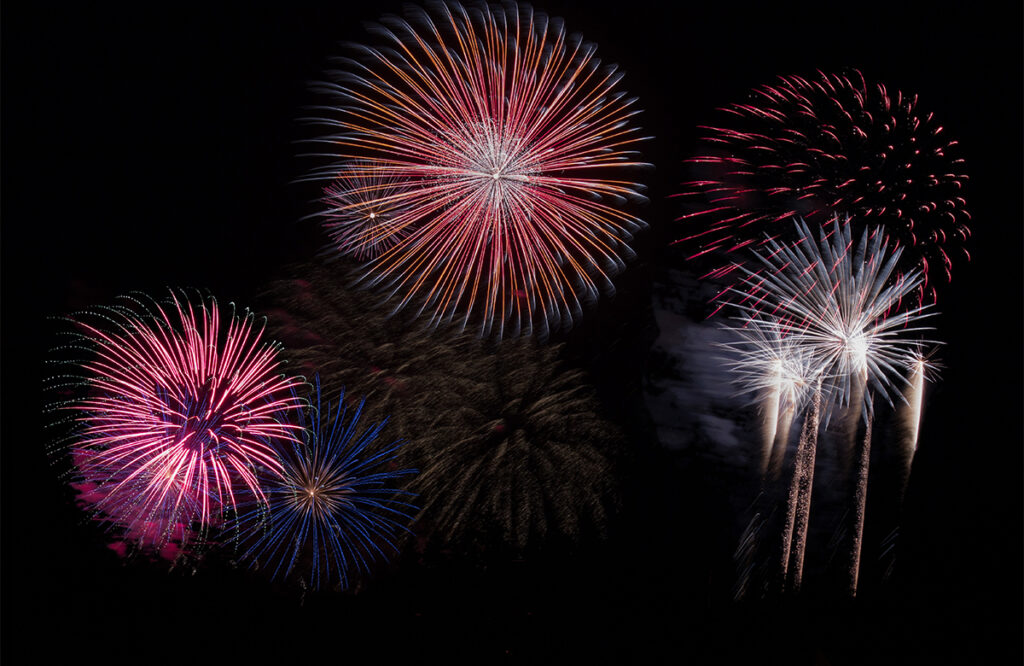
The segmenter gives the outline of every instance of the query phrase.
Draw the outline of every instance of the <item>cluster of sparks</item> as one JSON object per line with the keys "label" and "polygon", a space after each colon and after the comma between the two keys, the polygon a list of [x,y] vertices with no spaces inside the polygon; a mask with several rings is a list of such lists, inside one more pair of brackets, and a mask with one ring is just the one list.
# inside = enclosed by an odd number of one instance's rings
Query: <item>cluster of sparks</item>
{"label": "cluster of sparks", "polygon": [[365,401],[361,402],[349,419],[342,392],[333,419],[330,404],[321,404],[320,384],[316,381],[316,407],[310,410],[310,427],[304,431],[302,442],[294,442],[285,456],[282,476],[267,482],[267,507],[260,506],[242,515],[238,523],[238,542],[244,547],[243,558],[269,571],[272,578],[284,578],[297,573],[310,588],[323,589],[333,584],[342,589],[349,588],[351,571],[369,573],[372,561],[388,558],[383,548],[395,549],[395,534],[405,530],[417,508],[401,499],[406,492],[392,486],[403,477],[415,473],[415,469],[396,469],[392,465],[402,440],[381,448],[375,444],[386,423],[375,424],[360,431],[360,419]]}
{"label": "cluster of sparks", "polygon": [[346,589],[353,573],[368,573],[369,565],[412,519],[406,512],[416,510],[401,499],[404,492],[392,483],[416,471],[392,466],[401,440],[382,448],[375,444],[384,422],[358,432],[362,403],[350,419],[341,399],[332,420],[330,403],[321,412],[319,379],[314,406],[297,396],[303,380],[280,374],[279,347],[262,341],[263,331],[253,314],[224,316],[213,298],[197,303],[173,292],[167,303],[130,298],[127,305],[92,310],[72,320],[74,343],[65,348],[89,357],[72,361],[74,374],[54,377],[52,389],[81,393],[54,406],[73,426],[67,441],[79,503],[116,533],[113,548],[125,556],[125,546],[170,560],[211,544],[230,531],[246,549],[244,555],[278,577],[299,571],[306,586],[319,589],[331,583]]}
{"label": "cluster of sparks", "polygon": [[856,592],[864,517],[874,395],[880,395],[893,405],[895,400],[920,402],[913,392],[918,391],[925,366],[923,348],[934,343],[918,336],[927,328],[919,324],[931,314],[927,305],[897,312],[897,305],[921,283],[919,271],[904,275],[895,272],[901,250],[890,246],[882,232],[867,227],[855,241],[850,220],[834,219],[831,228],[820,229],[817,239],[805,222],[796,222],[798,242],[787,246],[769,238],[758,256],[761,269],[742,268],[747,278],[733,290],[741,315],[734,329],[737,338],[725,346],[734,355],[731,364],[743,389],[757,393],[766,408],[761,471],[777,475],[795,416],[803,410],[803,419],[784,524],[782,570],[795,588],[799,589],[813,480],[814,454],[820,424],[827,424],[832,408],[842,407],[853,413],[863,413],[866,426],[858,467],[851,591]]}
{"label": "cluster of sparks", "polygon": [[[960,244],[969,237],[965,192],[967,176],[962,173],[963,160],[955,157],[957,142],[949,138],[932,113],[920,111],[917,97],[891,92],[882,84],[870,85],[858,70],[843,74],[819,74],[815,77],[787,76],[753,91],[749,101],[726,106],[731,122],[726,127],[705,127],[706,152],[689,160],[700,174],[698,179],[684,184],[686,196],[704,198],[707,204],[680,219],[706,222],[681,240],[694,247],[693,256],[714,252],[728,252],[789,238],[788,221],[796,215],[820,224],[836,213],[883,224],[896,246],[908,249],[902,270],[919,266],[923,279],[915,301],[934,300],[934,277],[949,281],[952,262],[951,253],[970,258]],[[731,264],[712,273],[723,276],[734,268]]]}
{"label": "cluster of sparks", "polygon": [[339,251],[367,258],[362,279],[385,290],[398,309],[413,305],[433,323],[452,320],[498,337],[568,326],[584,304],[611,287],[610,280],[631,253],[626,242],[643,223],[620,208],[626,199],[641,199],[641,187],[616,174],[623,167],[640,166],[633,148],[641,139],[630,122],[638,111],[617,87],[622,74],[600,67],[592,46],[567,35],[559,23],[520,5],[464,7],[454,2],[436,6],[434,16],[419,9],[411,19],[386,18],[379,30],[389,46],[360,49],[360,56],[320,90],[333,101],[314,122],[331,128],[331,133],[317,140],[327,146],[330,164],[313,172],[310,179],[330,181],[327,223]]}

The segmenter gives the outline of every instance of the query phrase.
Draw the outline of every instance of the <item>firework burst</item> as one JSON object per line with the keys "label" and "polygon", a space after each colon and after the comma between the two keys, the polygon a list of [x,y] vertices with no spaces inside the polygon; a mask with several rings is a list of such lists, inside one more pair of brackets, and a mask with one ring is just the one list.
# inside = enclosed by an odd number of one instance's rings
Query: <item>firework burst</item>
{"label": "firework burst", "polygon": [[774,320],[759,315],[739,320],[738,325],[726,327],[733,339],[719,346],[727,353],[726,364],[732,371],[734,380],[743,393],[752,393],[763,406],[762,451],[760,466],[762,476],[770,472],[773,478],[777,475],[781,464],[793,419],[808,399],[821,369],[810,349],[795,336],[790,335]]}
{"label": "firework burst", "polygon": [[[698,248],[693,255],[717,251],[729,252],[789,237],[788,220],[797,215],[820,224],[836,213],[882,224],[896,246],[908,249],[902,270],[920,267],[923,277],[918,301],[926,289],[934,301],[933,278],[948,282],[954,256],[969,257],[961,245],[969,236],[963,160],[955,157],[957,142],[950,139],[933,114],[920,110],[917,97],[889,91],[883,84],[869,84],[857,70],[841,75],[820,73],[812,78],[789,76],[752,92],[750,101],[725,107],[731,121],[727,127],[706,127],[707,152],[690,160],[702,172],[699,179],[684,184],[684,195],[703,197],[702,209],[683,216],[701,224],[684,239]],[[729,273],[731,265],[715,273]]]}
{"label": "firework burst", "polygon": [[55,377],[52,388],[80,390],[84,397],[56,405],[57,412],[68,414],[75,427],[68,443],[80,487],[96,517],[130,535],[138,535],[139,546],[163,548],[168,541],[179,542],[190,529],[201,535],[235,505],[240,491],[262,498],[258,473],[280,474],[281,466],[274,449],[275,441],[293,439],[297,427],[287,422],[300,403],[293,391],[301,382],[278,374],[278,348],[261,342],[262,331],[252,314],[228,316],[225,330],[220,309],[212,298],[197,305],[174,293],[166,304],[127,297],[125,304],[93,311],[73,320],[77,329],[71,349],[89,352],[89,359],[76,364],[70,375]]}
{"label": "firework burst", "polygon": [[401,200],[402,186],[397,177],[383,172],[372,163],[357,162],[340,170],[342,175],[324,189],[323,202],[329,207],[323,213],[325,227],[336,250],[361,261],[375,258],[397,244],[408,233],[402,224],[405,208]]}
{"label": "firework burst", "polygon": [[[751,318],[770,317],[786,336],[794,336],[792,343],[805,350],[823,380],[828,405],[850,406],[859,378],[891,403],[899,397],[910,370],[915,367],[924,347],[934,342],[913,336],[929,329],[918,324],[933,314],[927,304],[900,311],[895,310],[922,281],[920,270],[904,275],[895,272],[903,248],[890,246],[880,228],[865,229],[854,243],[851,221],[835,217],[830,230],[822,229],[816,241],[807,224],[801,221],[795,223],[799,240],[790,246],[769,239],[758,256],[762,270],[741,269],[747,274],[741,286],[729,290],[738,298],[735,304]],[[870,391],[864,395],[864,408],[870,411],[872,400]]]}
{"label": "firework burst", "polygon": [[258,503],[253,511],[243,512],[235,526],[243,558],[269,571],[272,578],[298,576],[315,590],[332,585],[348,590],[353,573],[369,573],[372,562],[387,558],[384,548],[395,549],[395,534],[407,529],[417,508],[405,501],[411,494],[395,487],[406,476],[417,473],[415,469],[398,469],[394,462],[403,440],[381,447],[377,441],[387,421],[359,429],[365,400],[361,401],[351,414],[343,390],[332,418],[330,402],[321,402],[319,377],[316,381],[316,403],[309,413],[310,426],[301,439],[282,452],[283,468],[281,477],[271,477],[265,485],[268,504]]}
{"label": "firework burst", "polygon": [[274,336],[288,346],[291,362],[308,375],[318,374],[330,399],[338,398],[329,391],[345,386],[359,386],[375,416],[398,415],[406,408],[413,392],[412,383],[415,377],[436,372],[438,368],[453,367],[472,355],[468,350],[470,340],[460,340],[439,330],[428,336],[423,327],[388,313],[379,307],[379,297],[365,291],[354,289],[348,284],[346,267],[338,262],[313,262],[294,269],[302,278],[275,281],[265,296],[266,307],[271,315],[268,326]]}
{"label": "firework burst", "polygon": [[597,416],[595,399],[578,371],[560,370],[556,349],[523,342],[505,343],[494,354],[477,354],[455,367],[418,378],[418,386],[445,389],[416,391],[420,401],[404,415],[421,434],[409,447],[412,458],[423,462],[416,486],[425,503],[420,517],[444,543],[501,543],[516,549],[540,545],[549,537],[574,539],[590,529],[603,530],[610,509],[617,503],[611,454],[619,438],[614,426]]}
{"label": "firework burst", "polygon": [[[846,407],[853,416],[863,415],[865,423],[858,461],[855,498],[856,510],[851,571],[851,593],[856,593],[865,506],[873,415],[873,393],[894,404],[894,397],[906,402],[902,392],[920,363],[922,349],[931,342],[915,336],[928,328],[918,324],[931,314],[927,305],[897,312],[897,306],[922,280],[919,270],[903,276],[895,272],[902,248],[891,248],[880,229],[865,229],[855,243],[850,221],[835,218],[830,230],[821,229],[817,241],[805,222],[796,222],[798,242],[788,246],[770,238],[759,255],[761,270],[742,269],[747,276],[741,286],[732,290],[744,315],[743,339],[731,347],[742,354],[734,366],[742,368],[739,377],[750,389],[771,390],[785,359],[800,359],[793,370],[801,390],[813,381],[811,408],[804,418],[786,510],[782,566],[784,576],[788,573],[794,590],[800,587],[810,505],[818,431],[835,406]],[[856,418],[852,419],[851,438],[856,437]]]}
{"label": "firework burst", "polygon": [[[641,139],[630,122],[638,112],[617,86],[622,76],[614,67],[600,68],[594,47],[566,34],[560,22],[516,4],[467,8],[453,2],[434,6],[431,12],[411,9],[409,19],[386,17],[377,32],[388,45],[365,49],[319,91],[331,100],[314,122],[331,130],[318,141],[329,148],[330,165],[313,171],[311,179],[329,181],[341,205],[332,209],[347,216],[375,206],[397,211],[379,237],[394,241],[365,266],[364,280],[387,291],[397,310],[413,304],[434,323],[452,320],[498,337],[568,326],[584,303],[611,289],[610,279],[632,254],[626,242],[643,223],[620,208],[626,199],[642,199],[641,187],[620,175],[621,168],[640,166],[633,149]],[[395,190],[360,185],[369,175],[398,184]]]}

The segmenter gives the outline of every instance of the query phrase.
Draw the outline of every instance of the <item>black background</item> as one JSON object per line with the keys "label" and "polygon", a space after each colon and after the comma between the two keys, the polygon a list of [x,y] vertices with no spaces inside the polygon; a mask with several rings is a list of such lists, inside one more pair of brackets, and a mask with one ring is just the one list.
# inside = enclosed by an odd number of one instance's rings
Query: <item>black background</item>
{"label": "black background", "polygon": [[[399,564],[361,594],[300,598],[228,567],[166,573],[166,565],[122,564],[77,512],[44,454],[41,382],[53,328],[46,319],[135,290],[157,293],[167,285],[205,287],[222,299],[247,304],[284,264],[311,256],[322,242],[314,223],[299,223],[316,191],[289,182],[303,171],[292,141],[303,134],[295,119],[311,98],[306,83],[319,77],[342,40],[364,40],[361,22],[401,8],[398,3],[249,5],[3,6],[3,397],[2,490],[3,648],[6,662],[107,663],[334,661],[521,663],[563,662],[852,664],[857,663],[1021,663],[1022,621],[1021,240],[1021,16],[995,5],[923,3],[635,3],[546,3],[539,7],[600,46],[599,56],[626,69],[625,89],[640,98],[642,127],[656,138],[644,147],[651,202],[641,213],[652,228],[638,239],[639,258],[621,279],[617,301],[646,312],[652,277],[678,257],[663,248],[678,232],[672,200],[702,123],[712,122],[714,110],[778,75],[852,67],[920,98],[958,140],[968,164],[973,261],[955,266],[954,283],[940,296],[943,374],[932,393],[902,523],[905,553],[893,581],[852,602],[814,595],[781,604],[733,603],[728,592],[732,533],[715,525],[734,519],[710,503],[717,480],[697,467],[677,474],[660,469],[658,453],[638,456],[630,473],[631,502],[608,543],[542,554],[535,559]],[[594,374],[603,398],[615,395],[615,370]]]}

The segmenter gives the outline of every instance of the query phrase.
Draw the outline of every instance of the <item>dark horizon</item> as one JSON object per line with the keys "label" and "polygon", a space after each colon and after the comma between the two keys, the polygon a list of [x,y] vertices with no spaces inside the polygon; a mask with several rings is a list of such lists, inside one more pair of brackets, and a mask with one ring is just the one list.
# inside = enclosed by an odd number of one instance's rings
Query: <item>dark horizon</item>
{"label": "dark horizon", "polygon": [[[1021,660],[1022,654],[1022,325],[1022,51],[1020,10],[873,2],[824,11],[821,4],[745,7],[725,3],[667,8],[654,3],[533,4],[598,46],[598,57],[625,70],[622,88],[640,100],[639,126],[653,138],[642,147],[650,202],[636,211],[649,224],[632,245],[638,256],[615,281],[616,296],[605,296],[562,341],[567,362],[586,371],[608,418],[627,431],[636,447],[623,469],[624,507],[605,541],[587,539],[514,558],[503,552],[427,560],[402,555],[357,593],[303,595],[222,561],[193,573],[155,562],[119,560],[98,528],[84,519],[45,453],[42,383],[58,317],[135,290],[158,296],[168,287],[207,289],[221,301],[256,307],[266,286],[317,254],[325,240],[314,219],[316,186],[293,182],[309,166],[295,156],[307,131],[297,120],[315,99],[308,89],[349,41],[367,41],[362,22],[401,11],[402,4],[303,3],[293,7],[3,8],[4,279],[3,572],[4,654],[13,664],[25,655],[84,663],[295,659],[358,656],[388,663],[413,659],[481,663],[717,663],[926,664]],[[641,394],[658,360],[649,353],[657,331],[651,297],[670,269],[700,274],[669,241],[681,236],[677,194],[703,126],[719,120],[716,110],[779,76],[850,68],[919,98],[957,141],[969,175],[970,262],[955,262],[953,280],[938,296],[941,373],[929,389],[918,453],[901,517],[902,556],[890,582],[874,581],[855,602],[813,584],[797,599],[733,602],[736,512],[725,502],[745,495],[747,478],[689,450],[670,450],[658,442]]]}

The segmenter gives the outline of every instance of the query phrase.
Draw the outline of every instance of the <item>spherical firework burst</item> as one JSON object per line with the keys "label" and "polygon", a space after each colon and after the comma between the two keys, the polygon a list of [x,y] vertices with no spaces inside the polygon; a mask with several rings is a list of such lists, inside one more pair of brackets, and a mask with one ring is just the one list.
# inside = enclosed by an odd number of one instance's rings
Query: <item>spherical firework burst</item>
{"label": "spherical firework burst", "polygon": [[411,494],[396,488],[404,477],[416,473],[415,469],[398,469],[394,462],[402,439],[382,447],[377,440],[387,422],[361,427],[364,399],[351,414],[342,393],[332,418],[330,402],[321,402],[320,382],[316,380],[316,407],[309,412],[310,427],[304,431],[302,442],[294,442],[282,452],[283,476],[269,478],[264,488],[269,502],[241,515],[236,527],[244,558],[269,571],[272,578],[299,575],[314,590],[333,584],[347,590],[352,573],[368,573],[372,562],[387,557],[384,548],[394,549],[395,533],[407,529],[417,508],[405,501]]}
{"label": "spherical firework burst", "polygon": [[690,160],[699,166],[699,179],[685,184],[684,194],[703,197],[702,209],[686,215],[690,229],[684,241],[692,241],[695,255],[716,251],[730,252],[752,245],[764,246],[767,239],[789,239],[789,219],[797,215],[819,223],[837,213],[884,225],[895,246],[907,249],[903,271],[919,266],[924,277],[922,292],[937,275],[948,282],[953,256],[968,254],[960,245],[969,235],[963,160],[955,157],[957,142],[950,139],[933,114],[920,110],[917,97],[889,91],[883,84],[869,84],[858,70],[842,75],[821,73],[810,79],[797,76],[780,77],[779,83],[754,90],[748,102],[727,106],[730,122],[724,127],[706,127],[707,152]]}
{"label": "spherical firework burst", "polygon": [[323,201],[329,207],[323,214],[325,227],[338,251],[362,261],[376,257],[397,244],[408,233],[402,222],[406,207],[401,200],[402,186],[398,178],[381,171],[374,163],[357,162],[343,169],[337,180],[325,188]]}
{"label": "spherical firework burst", "polygon": [[[640,199],[641,186],[626,180],[619,170],[638,165],[633,147],[641,140],[631,122],[637,112],[618,87],[621,76],[613,67],[600,69],[594,47],[566,34],[561,24],[518,4],[465,7],[455,2],[436,5],[431,12],[412,10],[409,20],[388,17],[377,31],[388,46],[362,49],[333,83],[320,88],[331,99],[316,122],[331,129],[321,140],[336,161],[311,173],[311,179],[331,181],[333,191],[361,201],[334,208],[348,213],[366,206],[398,209],[383,235],[395,242],[366,265],[363,279],[386,290],[398,309],[413,304],[434,323],[452,319],[498,336],[570,324],[585,301],[595,298],[631,253],[626,242],[643,223],[620,208],[625,199]],[[397,183],[394,191],[355,186],[369,175]]]}
{"label": "spherical firework burst", "polygon": [[547,537],[576,538],[584,531],[603,528],[609,511],[616,503],[613,467],[609,457],[619,437],[614,427],[595,414],[596,402],[579,372],[559,369],[556,350],[522,342],[505,344],[493,354],[468,357],[462,363],[416,379],[418,401],[402,414],[420,435],[409,446],[409,455],[422,469],[414,485],[423,500],[422,521],[445,543],[503,543],[518,549],[541,544]]}
{"label": "spherical firework burst", "polygon": [[[97,310],[75,318],[74,349],[86,350],[91,357],[75,365],[70,380],[84,396],[57,406],[76,424],[68,443],[79,481],[95,515],[129,536],[138,535],[139,546],[163,548],[168,541],[180,542],[185,532],[203,533],[235,505],[240,492],[263,498],[256,476],[263,472],[279,474],[282,468],[274,449],[275,441],[292,439],[298,427],[287,422],[300,403],[293,390],[301,381],[278,374],[278,348],[261,341],[262,330],[251,313],[243,317],[228,316],[226,330],[215,299],[195,304],[173,293],[167,304],[128,298],[121,305]],[[67,386],[67,376],[53,379],[54,387]]]}

